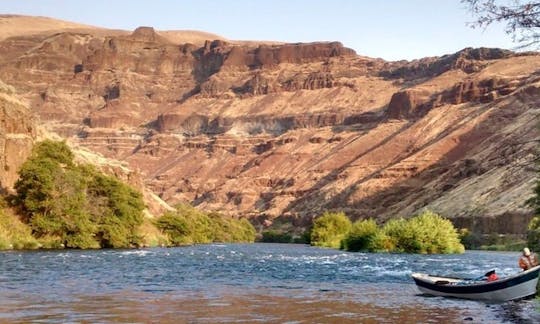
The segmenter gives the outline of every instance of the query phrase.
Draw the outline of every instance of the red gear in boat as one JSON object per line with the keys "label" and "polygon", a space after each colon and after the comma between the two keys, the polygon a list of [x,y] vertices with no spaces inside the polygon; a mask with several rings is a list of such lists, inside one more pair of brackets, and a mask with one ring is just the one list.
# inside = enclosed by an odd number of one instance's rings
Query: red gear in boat
{"label": "red gear in boat", "polygon": [[488,283],[489,282],[498,280],[499,278],[496,273],[494,273],[490,274],[487,278]]}

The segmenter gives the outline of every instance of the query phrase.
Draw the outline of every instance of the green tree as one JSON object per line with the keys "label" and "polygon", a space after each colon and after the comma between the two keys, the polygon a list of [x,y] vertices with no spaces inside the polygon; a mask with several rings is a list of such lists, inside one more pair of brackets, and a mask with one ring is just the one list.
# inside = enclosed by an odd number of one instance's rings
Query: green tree
{"label": "green tree", "polygon": [[167,212],[156,220],[156,225],[164,234],[168,236],[170,243],[174,246],[189,244],[193,243],[193,242],[190,236],[191,234],[189,227],[190,227],[185,217],[179,215],[175,212]]}
{"label": "green tree", "polygon": [[19,172],[19,179],[15,185],[17,193],[16,200],[25,216],[25,221],[29,223],[35,236],[46,241],[48,245],[75,248],[121,247],[128,247],[138,244],[137,228],[142,222],[144,205],[140,194],[115,178],[103,175],[92,167],[84,165],[76,165],[73,160],[73,155],[66,143],[47,140],[36,145],[30,157],[22,166]]}
{"label": "green tree", "polygon": [[87,188],[88,195],[92,204],[99,212],[92,215],[92,220],[97,226],[96,235],[102,247],[126,247],[132,245],[138,245],[142,239],[137,232],[138,227],[143,223],[143,211],[145,207],[140,193],[113,177],[95,172]]}
{"label": "green tree", "polygon": [[79,177],[73,162],[73,156],[66,144],[62,142],[44,141],[36,145],[29,159],[23,164],[19,173],[20,177],[15,186],[18,194],[17,199],[26,215],[34,235],[38,237],[47,236],[54,236],[67,247],[75,247],[86,248],[97,247],[95,240],[91,237],[92,225],[88,220],[88,216],[84,210],[86,203],[84,191],[85,187],[84,180]]}
{"label": "green tree", "polygon": [[311,233],[311,240],[310,238],[311,245],[324,247],[337,248],[341,247],[342,240],[346,237],[350,230],[352,225],[348,217],[342,212],[333,213],[331,212],[325,212],[323,215],[315,219]]}
{"label": "green tree", "polygon": [[74,154],[65,142],[54,141],[50,140],[46,140],[36,144],[32,151],[31,158],[37,158],[41,160],[48,159],[67,166],[74,166],[73,158],[74,160]]}
{"label": "green tree", "polygon": [[255,228],[253,226],[247,219],[236,219],[214,212],[208,214],[211,221],[212,235],[212,242],[242,242],[246,243],[254,241],[256,234]]}

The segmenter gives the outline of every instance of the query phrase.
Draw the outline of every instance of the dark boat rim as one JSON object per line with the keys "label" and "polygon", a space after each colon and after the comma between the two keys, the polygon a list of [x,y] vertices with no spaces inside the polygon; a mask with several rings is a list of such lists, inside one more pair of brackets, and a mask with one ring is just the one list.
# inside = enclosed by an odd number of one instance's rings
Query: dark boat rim
{"label": "dark boat rim", "polygon": [[460,285],[438,284],[430,282],[427,280],[420,277],[413,276],[414,281],[418,286],[430,289],[436,291],[446,293],[473,294],[491,292],[515,286],[519,284],[533,280],[538,277],[540,270],[540,266],[536,266],[528,270],[509,277],[498,280],[497,281],[487,282],[472,283],[468,285]]}

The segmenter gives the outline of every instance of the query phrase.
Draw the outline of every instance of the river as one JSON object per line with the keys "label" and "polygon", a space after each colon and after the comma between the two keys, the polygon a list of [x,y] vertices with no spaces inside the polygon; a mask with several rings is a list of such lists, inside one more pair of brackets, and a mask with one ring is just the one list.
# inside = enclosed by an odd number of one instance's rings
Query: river
{"label": "river", "polygon": [[428,255],[351,253],[302,245],[266,244],[210,244],[185,247],[130,250],[84,250],[18,251],[0,252],[0,323],[74,323],[126,323],[377,323],[381,322],[396,323],[540,323],[540,302],[536,299],[502,303],[491,303],[425,296],[420,294],[410,277],[414,271],[470,277],[478,276],[493,268],[501,276],[517,273],[518,253],[470,251],[460,255]]}

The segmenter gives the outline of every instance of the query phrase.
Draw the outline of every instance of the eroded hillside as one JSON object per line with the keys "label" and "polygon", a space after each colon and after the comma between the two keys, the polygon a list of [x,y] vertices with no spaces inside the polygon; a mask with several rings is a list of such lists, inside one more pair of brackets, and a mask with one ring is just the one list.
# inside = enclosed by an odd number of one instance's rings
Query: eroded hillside
{"label": "eroded hillside", "polygon": [[408,62],[390,62],[360,56],[339,43],[279,44],[233,43],[221,40],[208,41],[203,46],[176,42],[146,26],[128,34],[111,35],[69,32],[11,37],[0,42],[0,78],[13,85],[30,103],[41,123],[57,133],[107,157],[124,161],[141,172],[148,187],[170,204],[188,200],[200,208],[247,216],[266,224],[281,217],[303,226],[324,210],[343,210],[354,218],[376,217],[381,220],[409,215],[427,206],[451,219],[460,226],[475,227],[484,232],[523,232],[533,212],[523,204],[530,195],[534,180],[540,106],[540,56],[535,53],[518,54],[498,49],[466,49],[454,54]]}

